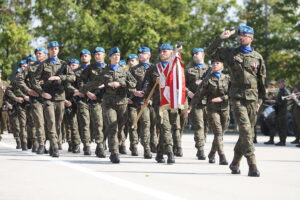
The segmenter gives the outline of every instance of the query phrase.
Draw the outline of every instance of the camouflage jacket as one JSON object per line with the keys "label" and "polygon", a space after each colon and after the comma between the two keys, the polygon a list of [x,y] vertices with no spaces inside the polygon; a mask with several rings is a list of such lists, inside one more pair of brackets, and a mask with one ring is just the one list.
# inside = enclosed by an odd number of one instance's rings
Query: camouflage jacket
{"label": "camouflage jacket", "polygon": [[[33,83],[32,85],[33,89],[39,93],[40,95],[45,92],[51,94],[52,96],[52,100],[65,100],[65,88],[68,82],[73,82],[75,81],[75,77],[74,73],[65,61],[59,59],[55,64],[51,63],[49,59],[48,59],[43,63],[42,63],[38,69],[37,69],[35,78],[33,79]],[[55,81],[51,81],[47,80],[52,76],[59,76],[61,80]]]}
{"label": "camouflage jacket", "polygon": [[[228,99],[229,101],[228,93],[230,86],[230,78],[228,75],[224,74],[223,73],[219,80],[212,74],[211,74],[208,80],[204,82],[202,86],[196,94],[194,98],[199,99],[206,98],[207,100],[207,107],[208,111],[215,111],[228,110],[229,106]],[[223,101],[221,102],[212,102],[212,98],[220,97]]]}
{"label": "camouflage jacket", "polygon": [[[111,69],[109,65],[108,66],[104,68],[102,74],[94,77],[96,78],[93,81],[89,81],[87,84],[91,90],[98,88],[100,85],[104,84],[105,88],[105,92],[103,98],[103,100],[104,104],[111,105],[120,105],[127,104],[128,102],[127,94],[130,93],[130,94],[137,90],[135,90],[136,85],[136,81],[129,71],[126,68],[120,67],[115,71]],[[120,87],[116,88],[110,87],[108,84],[111,82],[118,82],[122,85]]]}
{"label": "camouflage jacket", "polygon": [[215,58],[223,61],[226,66],[228,66],[231,79],[231,85],[229,93],[230,98],[238,100],[238,99],[242,99],[256,101],[262,101],[265,97],[266,92],[265,87],[265,83],[266,69],[263,58],[258,52],[254,51],[248,54],[243,53],[239,48],[222,48],[220,47],[222,40],[218,37],[206,50],[206,54]]}
{"label": "camouflage jacket", "polygon": [[[196,81],[201,80],[205,77],[208,68],[205,64],[202,68],[200,68],[196,66],[188,68],[185,70],[185,74],[186,84],[187,92],[190,91],[195,94],[197,90],[199,85],[196,84]],[[202,100],[195,104],[200,104],[205,105],[206,103],[206,99],[205,97],[200,99]]]}
{"label": "camouflage jacket", "polygon": [[[129,70],[130,72],[136,80],[137,81],[136,86],[136,90],[138,91],[142,91],[145,93],[146,91],[148,82],[146,81],[145,76],[147,72],[148,71],[149,71],[152,66],[153,68],[153,64],[148,65],[146,68],[141,64],[139,64],[135,66],[130,68]],[[144,100],[147,96],[141,97],[137,97],[132,95],[131,97],[130,97],[133,102],[133,105],[136,106],[142,104]]]}

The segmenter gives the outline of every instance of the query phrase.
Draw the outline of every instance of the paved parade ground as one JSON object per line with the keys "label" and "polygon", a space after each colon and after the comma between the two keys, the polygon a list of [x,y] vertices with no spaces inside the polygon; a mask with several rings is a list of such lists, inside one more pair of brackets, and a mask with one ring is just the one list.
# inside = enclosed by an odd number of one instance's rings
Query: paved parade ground
{"label": "paved parade ground", "polygon": [[[129,199],[133,200],[156,199],[176,200],[183,199],[213,199],[230,200],[265,199],[291,200],[300,198],[300,149],[290,144],[294,137],[288,137],[287,147],[268,146],[261,144],[269,139],[264,136],[259,136],[256,151],[258,167],[261,173],[261,177],[247,177],[248,169],[245,157],[241,162],[241,175],[231,175],[228,166],[218,165],[218,158],[215,164],[209,164],[207,160],[202,161],[196,160],[196,152],[192,134],[183,134],[183,150],[184,156],[176,159],[176,163],[172,165],[162,164],[157,164],[154,158],[150,160],[143,159],[143,150],[139,145],[139,157],[132,157],[127,149],[127,155],[121,155],[121,164],[111,164],[108,157],[100,159],[94,155],[95,145],[92,146],[93,156],[83,156],[83,153],[77,154],[67,153],[67,143],[65,143],[58,159],[45,155],[36,155],[30,151],[24,152],[15,149],[15,144],[12,134],[5,133],[0,144],[0,200],[90,200],[94,199],[101,200],[111,199],[122,200]],[[233,150],[238,134],[226,134],[224,138],[225,144],[225,152],[229,163],[233,156]],[[210,148],[213,137],[209,133],[205,149],[207,155]]]}

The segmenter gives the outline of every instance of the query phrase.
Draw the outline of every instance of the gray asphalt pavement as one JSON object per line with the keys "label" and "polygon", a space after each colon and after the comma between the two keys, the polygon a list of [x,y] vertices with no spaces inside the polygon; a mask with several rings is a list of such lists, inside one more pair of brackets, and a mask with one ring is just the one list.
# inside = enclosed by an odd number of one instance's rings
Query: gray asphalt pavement
{"label": "gray asphalt pavement", "polygon": [[[77,154],[67,153],[67,144],[64,144],[59,158],[52,158],[47,155],[40,155],[15,149],[15,144],[12,134],[5,133],[0,144],[0,200],[71,200],[114,199],[119,200],[134,199],[164,199],[168,200],[191,199],[220,199],[241,200],[254,199],[291,200],[300,198],[300,149],[289,143],[294,137],[288,137],[288,143],[286,147],[268,146],[261,144],[269,139],[263,135],[258,137],[259,142],[256,146],[256,151],[258,167],[261,173],[261,178],[247,177],[248,169],[246,158],[242,160],[241,167],[242,175],[231,175],[228,166],[223,166],[216,164],[210,164],[206,161],[200,161],[196,159],[196,152],[192,134],[183,134],[183,150],[184,156],[176,159],[176,163],[172,165],[162,164],[157,164],[154,159],[150,160],[143,159],[143,148],[139,146],[139,157],[131,157],[128,149],[127,155],[121,155],[121,164],[111,164],[108,157],[100,159],[94,155],[95,145],[92,144],[93,156],[83,156],[83,153]],[[234,145],[238,138],[238,134],[227,134],[224,138],[226,156],[230,162],[232,158]],[[213,135],[208,135],[205,149],[208,154],[213,139]]]}

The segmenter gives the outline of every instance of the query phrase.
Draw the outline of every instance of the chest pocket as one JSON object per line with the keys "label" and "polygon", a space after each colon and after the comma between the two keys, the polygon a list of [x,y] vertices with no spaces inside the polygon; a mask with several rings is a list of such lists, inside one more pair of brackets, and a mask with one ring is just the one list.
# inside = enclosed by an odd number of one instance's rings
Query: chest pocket
{"label": "chest pocket", "polygon": [[52,67],[47,65],[47,66],[44,67],[44,77],[47,79],[52,76]]}
{"label": "chest pocket", "polygon": [[135,74],[135,76],[136,80],[141,81],[145,80],[144,79],[145,73],[146,71],[143,69],[140,68],[136,70],[134,74]]}
{"label": "chest pocket", "polygon": [[215,81],[210,79],[208,82],[209,82],[209,89],[210,93],[216,93],[216,92],[218,89],[218,83]]}
{"label": "chest pocket", "polygon": [[251,56],[247,56],[245,60],[245,68],[247,71],[248,72],[252,74],[253,75],[255,75],[257,73],[259,65],[259,60],[256,58]]}

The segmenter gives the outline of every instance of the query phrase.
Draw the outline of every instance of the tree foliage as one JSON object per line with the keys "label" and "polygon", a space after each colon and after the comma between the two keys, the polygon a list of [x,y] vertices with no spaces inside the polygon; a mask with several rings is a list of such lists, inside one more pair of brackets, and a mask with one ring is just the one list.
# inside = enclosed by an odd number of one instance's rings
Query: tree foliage
{"label": "tree foliage", "polygon": [[[161,43],[168,43],[175,44],[181,41],[184,45],[183,56],[185,63],[191,62],[191,50],[196,47],[207,47],[212,40],[224,30],[232,27],[236,27],[240,24],[247,24],[254,27],[256,32],[254,46],[266,59],[269,79],[287,78],[291,81],[299,80],[296,74],[300,72],[297,66],[299,62],[299,2],[291,0],[268,0],[244,1],[243,7],[232,0],[100,0],[37,0],[33,1],[27,0],[11,0],[2,2],[0,33],[1,51],[2,55],[7,55],[5,48],[9,47],[12,56],[8,59],[2,56],[0,60],[0,65],[7,75],[10,71],[9,66],[29,53],[29,40],[40,37],[44,38],[48,41],[56,40],[64,44],[64,48],[59,56],[64,60],[73,57],[79,58],[79,53],[83,47],[92,51],[96,46],[103,46],[108,52],[111,47],[117,46],[121,49],[123,58],[132,53],[136,53],[138,46],[150,46],[153,51],[153,61],[157,60],[158,48]],[[237,45],[233,38],[225,42],[224,45]],[[9,15],[3,13],[9,11]],[[264,2],[268,3],[267,8]]]}

